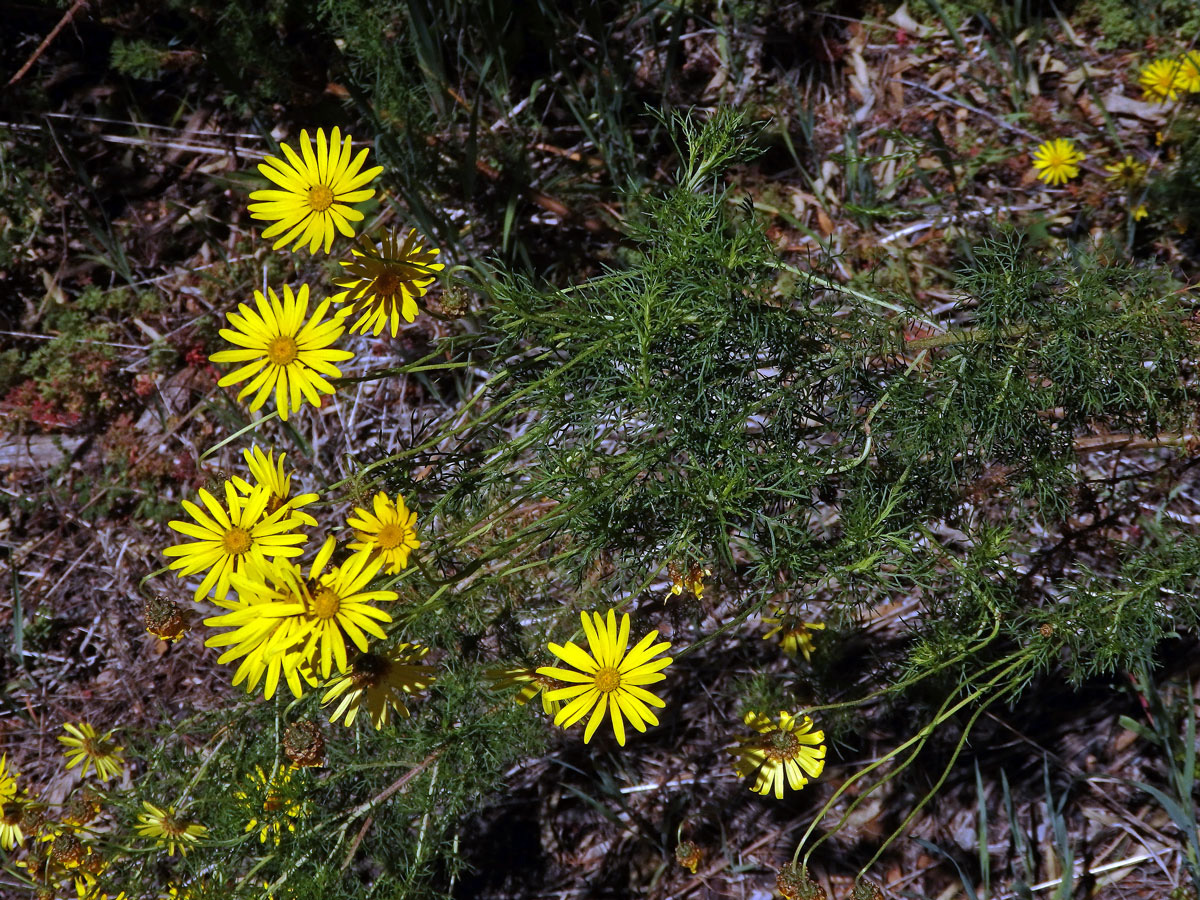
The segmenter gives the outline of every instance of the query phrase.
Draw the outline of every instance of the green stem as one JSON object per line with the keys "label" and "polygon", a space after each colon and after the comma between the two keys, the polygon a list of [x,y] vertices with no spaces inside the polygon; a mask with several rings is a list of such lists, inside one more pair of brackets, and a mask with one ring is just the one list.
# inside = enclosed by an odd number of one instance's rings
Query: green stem
{"label": "green stem", "polygon": [[859,871],[856,880],[862,879],[890,844],[908,829],[915,817],[941,788],[953,767],[965,744],[977,719],[986,711],[988,707],[1011,692],[1011,686],[1007,686],[997,692],[981,704],[967,722],[952,754],[945,766],[938,780],[926,794],[912,809],[903,821],[879,847],[871,858]]}
{"label": "green stem", "polygon": [[[935,717],[913,736],[843,782],[824,805],[813,820],[798,843],[793,859],[795,863],[808,839],[827,813],[850,787],[915,744],[922,743],[944,722],[966,706],[978,700],[980,696],[1006,676],[1021,663],[1026,651],[1022,651],[991,663],[980,672],[980,676],[1008,661],[1009,665],[980,688],[973,690],[963,699],[947,710],[944,704]],[[858,798],[857,803],[879,785],[875,785]]]}
{"label": "green stem", "polygon": [[982,342],[996,338],[1005,338],[1022,336],[1028,333],[1031,328],[1027,325],[1018,325],[996,331],[975,328],[957,330],[908,341],[905,345],[905,350],[926,350],[949,346]]}

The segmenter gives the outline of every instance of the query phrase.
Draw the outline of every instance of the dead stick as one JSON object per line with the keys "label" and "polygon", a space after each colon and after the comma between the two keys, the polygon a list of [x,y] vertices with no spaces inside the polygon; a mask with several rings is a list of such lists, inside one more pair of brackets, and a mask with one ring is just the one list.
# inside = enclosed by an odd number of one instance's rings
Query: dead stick
{"label": "dead stick", "polygon": [[6,87],[10,87],[20,80],[36,62],[52,42],[73,18],[77,12],[87,4],[87,0],[75,0],[74,4],[67,11],[52,30],[38,46],[30,57],[7,83]]}
{"label": "dead stick", "polygon": [[351,844],[339,870],[343,872],[348,868],[367,831],[373,822],[373,816],[368,815],[359,830]]}
{"label": "dead stick", "polygon": [[[353,818],[359,814],[367,811],[384,801],[403,788],[414,778],[428,767],[444,751],[444,747],[432,752],[420,763],[411,769],[373,798],[352,811],[349,818]],[[373,821],[373,817],[368,815],[352,843],[339,871],[344,871],[349,865],[360,844]]]}

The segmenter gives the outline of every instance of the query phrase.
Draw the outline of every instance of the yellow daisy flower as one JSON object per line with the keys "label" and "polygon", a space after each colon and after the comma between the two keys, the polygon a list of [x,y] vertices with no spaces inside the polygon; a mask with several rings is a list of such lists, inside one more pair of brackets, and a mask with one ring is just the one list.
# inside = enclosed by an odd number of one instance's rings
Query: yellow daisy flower
{"label": "yellow daisy flower", "polygon": [[358,314],[359,318],[350,329],[351,333],[370,332],[377,336],[388,326],[393,337],[398,335],[401,317],[411,324],[418,312],[416,300],[425,294],[438,272],[444,269],[444,264],[433,262],[440,250],[425,248],[415,229],[411,229],[401,242],[398,229],[392,229],[378,246],[361,240],[362,249],[352,249],[352,259],[339,263],[347,269],[345,279],[335,279],[335,284],[345,290],[332,298],[335,303],[351,302],[348,314]]}
{"label": "yellow daisy flower", "polygon": [[574,668],[539,667],[536,673],[570,684],[547,693],[548,701],[571,700],[555,715],[554,724],[568,729],[591,710],[591,717],[585,730],[584,741],[588,743],[608,711],[618,743],[623,746],[626,740],[622,713],[638,731],[645,732],[647,724],[658,725],[658,720],[647,704],[663,708],[666,703],[643,687],[664,680],[661,670],[672,663],[671,657],[652,658],[671,648],[669,642],[654,643],[659,631],[652,631],[627,653],[630,625],[629,614],[622,614],[619,630],[614,609],[609,609],[606,620],[598,613],[581,613],[581,620],[591,651],[590,655],[572,641],[562,646],[551,642],[548,647],[553,654]]}
{"label": "yellow daisy flower", "polygon": [[408,512],[403,496],[398,494],[394,503],[384,492],[378,492],[373,499],[373,514],[358,506],[346,524],[355,531],[356,542],[349,544],[350,549],[367,553],[387,564],[387,574],[396,574],[406,568],[411,550],[421,547],[415,531],[415,512]]}
{"label": "yellow daisy flower", "polygon": [[230,612],[203,620],[209,627],[227,627],[233,630],[209,638],[204,644],[211,647],[231,647],[217,659],[221,665],[242,658],[231,684],[236,687],[245,680],[247,693],[253,693],[265,674],[264,698],[272,698],[282,676],[296,698],[303,696],[303,681],[314,687],[318,681],[312,672],[309,658],[304,655],[304,640],[311,628],[311,623],[301,616],[277,617],[262,614],[267,605],[300,602],[308,596],[301,570],[289,562],[279,561],[253,573],[236,574],[230,579],[239,596],[236,601],[216,601]]}
{"label": "yellow daisy flower", "polygon": [[687,869],[690,873],[695,874],[704,856],[702,849],[693,841],[685,840],[676,845],[675,852],[675,859],[680,866]]}
{"label": "yellow daisy flower", "polygon": [[302,552],[298,545],[308,540],[305,535],[291,532],[300,523],[284,508],[269,516],[263,515],[270,496],[265,488],[258,487],[247,497],[242,498],[228,480],[225,484],[226,507],[222,507],[206,489],[200,489],[199,496],[207,511],[185,499],[181,504],[196,523],[174,520],[168,523],[172,529],[195,540],[163,549],[164,556],[180,557],[168,565],[182,578],[207,570],[207,574],[195,591],[194,600],[198,601],[215,588],[217,600],[224,600],[229,592],[231,574],[265,567],[267,557],[296,556]]}
{"label": "yellow daisy flower", "polygon": [[143,800],[145,811],[139,814],[139,825],[135,828],[139,836],[147,838],[154,838],[157,845],[167,847],[169,856],[173,856],[177,848],[182,856],[202,838],[206,837],[208,830],[206,826],[186,821],[177,816],[174,806],[165,810]]}
{"label": "yellow daisy flower", "polygon": [[521,690],[515,695],[516,703],[523,705],[540,694],[542,707],[545,714],[553,716],[563,707],[563,700],[549,700],[549,692],[568,686],[562,682],[538,673],[536,669],[525,667],[511,667],[487,670],[486,674],[497,689],[520,686]]}
{"label": "yellow daisy flower", "polygon": [[809,716],[795,717],[781,710],[778,725],[768,717],[755,712],[747,712],[743,721],[758,733],[754,736],[738,739],[739,745],[729,750],[734,756],[734,767],[739,775],[745,777],[757,773],[751,789],[764,797],[773,791],[777,799],[783,799],[785,782],[794,790],[801,790],[808,782],[810,777],[815,779],[823,772],[826,750],[823,731],[813,731],[813,722]]}
{"label": "yellow daisy flower", "polygon": [[272,248],[278,249],[294,241],[297,248],[308,242],[310,254],[322,243],[327,254],[333,242],[335,229],[348,237],[355,237],[349,221],[362,221],[363,213],[345,204],[362,202],[374,196],[374,189],[365,189],[366,185],[382,171],[382,166],[360,171],[369,149],[363,148],[352,161],[350,135],[343,142],[339,129],[335,127],[328,143],[323,129],[317,129],[317,146],[315,155],[307,130],[301,130],[300,143],[302,158],[286,144],[280,145],[288,161],[269,156],[258,167],[262,174],[283,190],[259,190],[250,194],[250,200],[262,201],[249,205],[252,218],[276,222],[263,232],[264,240],[280,235]]}
{"label": "yellow daisy flower", "polygon": [[824,630],[827,626],[823,623],[806,623],[791,621],[778,612],[775,617],[763,617],[763,623],[776,626],[764,634],[764,640],[779,635],[780,646],[785,655],[794,656],[798,653],[802,654],[806,662],[811,662],[811,654],[815,647],[811,632],[817,630]]}
{"label": "yellow daisy flower", "polygon": [[435,680],[433,667],[419,663],[429,653],[429,648],[415,644],[402,643],[393,648],[376,653],[370,652],[359,655],[352,664],[350,672],[335,682],[322,698],[321,704],[326,705],[341,696],[341,701],[331,716],[329,721],[334,722],[343,717],[345,726],[352,726],[360,708],[366,706],[377,731],[387,724],[390,708],[394,708],[402,717],[408,718],[410,713],[404,701],[404,694],[412,695],[426,688]]}
{"label": "yellow daisy flower", "polygon": [[[392,621],[389,615],[371,605],[372,601],[395,601],[399,596],[391,590],[368,590],[369,585],[379,572],[384,561],[355,553],[339,566],[326,570],[337,543],[329,537],[311,566],[308,580],[302,579],[298,567],[284,562],[275,564],[276,587],[272,588],[253,578],[240,578],[236,583],[241,599],[257,594],[259,601],[220,617],[205,620],[206,624],[239,626],[245,629],[227,637],[210,639],[209,644],[221,640],[228,644],[242,633],[241,646],[253,645],[260,650],[257,666],[268,666],[276,654],[285,653],[288,657],[280,664],[291,680],[290,672],[310,662],[314,668],[319,655],[321,677],[329,678],[335,660],[339,672],[344,673],[348,667],[346,637],[364,654],[368,649],[367,634],[381,640],[386,636],[377,623]],[[258,632],[266,630],[270,623],[257,623],[259,619],[275,620],[280,625],[270,638],[258,638]],[[235,647],[223,659],[241,648]]]}
{"label": "yellow daisy flower", "polygon": [[275,846],[279,845],[283,829],[295,834],[296,824],[294,820],[308,814],[305,806],[298,798],[291,784],[292,775],[290,768],[280,768],[273,777],[268,776],[261,766],[255,765],[255,772],[247,776],[247,788],[235,791],[233,795],[252,816],[243,830],[248,833],[259,827],[260,844],[266,842],[268,834],[272,835]]}
{"label": "yellow daisy flower", "polygon": [[[109,896],[100,885],[100,879],[109,867],[108,861],[90,844],[81,839],[78,829],[60,826],[51,826],[44,830],[39,842],[42,846],[39,854],[43,868],[43,881],[48,883],[70,881],[79,900],[105,900]],[[65,884],[60,889],[65,890]]]}
{"label": "yellow daisy flower", "polygon": [[353,352],[330,347],[344,331],[343,315],[339,313],[326,320],[332,302],[326,298],[306,322],[310,290],[305,283],[295,295],[289,286],[284,286],[282,304],[274,291],[268,287],[269,299],[255,290],[256,312],[245,303],[239,304],[239,312],[226,313],[234,329],[220,329],[221,336],[242,349],[218,351],[209,357],[213,363],[237,362],[243,365],[219,379],[218,385],[224,387],[251,379],[239,392],[238,400],[257,391],[249,406],[251,412],[260,409],[273,388],[280,417],[286,421],[290,412],[300,408],[304,400],[318,407],[322,406],[319,392],[332,396],[335,388],[323,376],[339,378],[342,372],[333,364],[351,359]]}
{"label": "yellow daisy flower", "polygon": [[1144,219],[1148,216],[1148,210],[1146,204],[1139,204],[1132,210],[1131,214],[1134,221],[1140,221]]}
{"label": "yellow daisy flower", "polygon": [[270,515],[286,507],[300,523],[308,527],[315,527],[317,522],[312,516],[301,511],[301,507],[317,501],[320,497],[315,493],[306,493],[290,499],[291,474],[285,472],[284,465],[286,453],[281,452],[276,462],[273,450],[265,454],[255,445],[250,449],[243,450],[243,455],[251,476],[254,480],[254,486],[240,477],[235,475],[231,480],[241,493],[251,495],[255,486],[263,486],[269,492],[266,513]]}
{"label": "yellow daisy flower", "polygon": [[63,823],[72,826],[84,826],[98,818],[102,810],[102,804],[100,796],[89,786],[85,785],[82,789],[74,793],[62,811],[61,818]]}
{"label": "yellow daisy flower", "polygon": [[1144,99],[1151,102],[1163,102],[1176,99],[1180,91],[1187,90],[1183,63],[1178,59],[1159,59],[1148,64],[1142,69],[1138,79],[1143,91]]}
{"label": "yellow daisy flower", "polygon": [[1131,155],[1127,155],[1123,160],[1104,166],[1105,170],[1109,173],[1106,180],[1120,187],[1127,188],[1135,187],[1143,180],[1148,168],[1146,164],[1134,159]]}
{"label": "yellow daisy flower", "polygon": [[67,770],[81,763],[81,777],[86,777],[90,766],[94,766],[98,780],[105,781],[121,774],[123,767],[122,752],[124,748],[116,745],[112,738],[113,730],[100,736],[89,722],[81,722],[77,724],[64,723],[63,728],[68,732],[68,736],[59,736],[58,740],[70,749],[66,750]]}
{"label": "yellow daisy flower", "polygon": [[1079,175],[1079,164],[1087,157],[1080,151],[1076,150],[1071,140],[1059,138],[1054,140],[1045,142],[1038,147],[1033,156],[1033,164],[1038,178],[1051,186],[1065,182]]}
{"label": "yellow daisy flower", "polygon": [[1190,93],[1200,92],[1200,51],[1192,50],[1182,55],[1179,59],[1180,68],[1178,78],[1181,89]]}

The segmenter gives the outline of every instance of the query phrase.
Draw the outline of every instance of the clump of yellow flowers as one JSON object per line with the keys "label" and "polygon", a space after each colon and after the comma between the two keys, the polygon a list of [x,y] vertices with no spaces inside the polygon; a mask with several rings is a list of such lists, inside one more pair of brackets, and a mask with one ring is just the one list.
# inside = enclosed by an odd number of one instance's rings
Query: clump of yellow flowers
{"label": "clump of yellow flowers", "polygon": [[[225,482],[226,506],[222,506],[206,491],[200,492],[206,511],[185,500],[183,505],[197,522],[172,521],[171,528],[194,540],[164,549],[181,577],[205,573],[194,593],[197,600],[207,597],[224,611],[203,621],[221,632],[206,639],[207,646],[225,648],[218,662],[240,661],[232,682],[252,692],[262,684],[265,698],[271,698],[282,680],[297,698],[321,680],[336,679],[322,702],[329,703],[343,695],[371,658],[392,659],[371,655],[372,643],[386,639],[382,626],[393,620],[378,604],[396,601],[397,593],[371,586],[383,569],[396,574],[407,566],[410,552],[421,545],[416,536],[416,513],[409,512],[401,495],[393,501],[382,493],[375,500],[375,517],[358,508],[347,524],[359,539],[346,559],[335,564],[336,538],[327,536],[306,570],[294,562],[310,539],[304,529],[317,521],[301,508],[319,500],[316,494],[291,495],[291,474],[284,469],[284,454],[264,453],[256,446],[245,454],[250,480],[237,474]],[[413,694],[434,680],[429,666],[397,665],[383,681],[391,691]],[[377,707],[374,693],[363,693],[378,728],[387,717]],[[353,723],[350,701],[345,698],[333,716]],[[407,714],[407,708],[391,697],[389,703]]]}
{"label": "clump of yellow flowers", "polygon": [[[278,416],[285,421],[306,404],[320,408],[323,398],[336,393],[332,380],[343,377],[339,365],[353,359],[354,352],[334,346],[346,331],[348,318],[358,316],[349,331],[379,335],[387,325],[393,338],[398,335],[401,320],[412,323],[418,312],[417,302],[427,291],[445,265],[435,261],[440,250],[429,247],[413,228],[403,235],[394,228],[377,244],[364,237],[342,264],[346,276],[335,283],[342,291],[315,304],[310,316],[310,286],[306,284],[254,291],[254,306],[244,302],[226,315],[230,326],[219,332],[233,347],[210,355],[211,362],[236,365],[217,382],[221,388],[244,383],[236,399],[250,398],[249,411],[258,411],[272,396]],[[352,224],[365,220],[365,214],[354,206],[372,199],[376,192],[369,186],[383,167],[363,168],[369,149],[352,152],[353,139],[335,127],[330,135],[317,128],[315,146],[306,129],[301,131],[298,151],[286,143],[280,145],[284,158],[268,156],[258,169],[273,186],[250,193],[249,211],[253,219],[271,222],[261,237],[276,239],[272,249],[308,247],[310,253],[330,252],[336,236],[357,237]]]}
{"label": "clump of yellow flowers", "polygon": [[1144,99],[1151,102],[1161,103],[1177,99],[1180,94],[1200,92],[1200,51],[1191,50],[1179,56],[1156,59],[1145,65],[1139,74],[1138,81],[1143,90]]}

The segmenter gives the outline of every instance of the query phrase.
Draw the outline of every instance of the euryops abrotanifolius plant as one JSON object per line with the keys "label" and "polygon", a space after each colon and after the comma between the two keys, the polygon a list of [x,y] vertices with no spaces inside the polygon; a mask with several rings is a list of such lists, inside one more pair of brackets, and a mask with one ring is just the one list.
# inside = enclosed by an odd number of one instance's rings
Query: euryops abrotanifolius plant
{"label": "euryops abrotanifolius plant", "polygon": [[[85,761],[72,806],[40,804],[0,762],[3,844],[19,847],[28,883],[133,897],[162,885],[246,895],[352,897],[368,876],[394,897],[449,892],[463,867],[461,828],[520,760],[569,748],[581,783],[611,781],[609,760],[633,767],[651,751],[685,758],[702,738],[721,749],[708,788],[730,803],[777,804],[806,816],[788,872],[799,872],[867,798],[940,743],[939,773],[952,771],[982,715],[1016,700],[1046,674],[1075,685],[1094,675],[1145,669],[1162,638],[1198,624],[1192,596],[1200,541],[1165,518],[1141,521],[1142,542],[1115,545],[1110,569],[1039,571],[1040,535],[1063,534],[1081,485],[1080,453],[1108,434],[1170,449],[1187,443],[1194,338],[1189,303],[1166,277],[1085,251],[1055,256],[1000,226],[963,250],[958,303],[936,315],[870,285],[839,286],[829,259],[802,270],[784,261],[727,175],[755,156],[759,131],[730,110],[664,117],[680,155],[672,187],[629,195],[622,250],[607,269],[565,288],[442,253],[405,225],[375,234],[373,215],[343,205],[369,201],[376,172],[338,131],[284,152],[255,208],[276,246],[343,251],[349,269],[368,259],[370,291],[328,300],[346,280],[268,286],[256,299],[230,297],[217,362],[243,365],[220,380],[257,420],[217,440],[238,449],[245,464],[183,500],[158,585],[185,603],[147,602],[147,628],[169,640],[199,631],[228,687],[228,707],[183,715],[149,738],[114,734],[104,722],[68,726],[71,764]],[[302,429],[352,384],[418,375],[446,388],[443,412],[414,423],[399,452],[363,450],[340,479],[323,477]],[[442,289],[474,297],[471,326],[442,339],[427,353],[383,370],[357,369],[351,347],[436,312],[425,295]],[[860,624],[896,598],[916,598],[907,638],[864,667],[845,649]],[[856,726],[881,704],[906,702],[917,711],[907,734],[870,762],[851,764]],[[937,780],[869,848],[859,879],[937,793]],[[735,691],[706,692],[711,672],[736,665],[758,672]],[[691,871],[718,853],[689,837],[677,858]],[[685,712],[702,701],[722,727],[702,735]],[[1113,481],[1112,503],[1133,502],[1127,483]]]}

